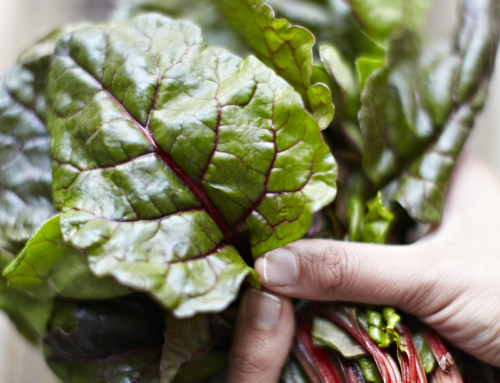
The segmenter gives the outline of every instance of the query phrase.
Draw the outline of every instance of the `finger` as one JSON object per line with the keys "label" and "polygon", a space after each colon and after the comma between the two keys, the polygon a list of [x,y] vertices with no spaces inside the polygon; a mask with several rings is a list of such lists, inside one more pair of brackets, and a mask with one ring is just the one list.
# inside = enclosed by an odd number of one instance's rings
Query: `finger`
{"label": "finger", "polygon": [[245,294],[239,311],[235,334],[229,357],[228,370],[228,383],[276,383],[279,379],[281,369],[284,364],[290,349],[294,330],[293,308],[289,299],[254,289],[249,289]]}
{"label": "finger", "polygon": [[377,304],[393,305],[411,313],[422,315],[428,301],[432,299],[434,288],[439,278],[439,271],[432,259],[432,251],[426,251],[430,244],[404,246],[382,245],[352,243],[328,240],[313,239],[297,241],[282,248],[271,251],[258,259],[255,266],[266,288],[287,296],[316,300],[338,300]]}

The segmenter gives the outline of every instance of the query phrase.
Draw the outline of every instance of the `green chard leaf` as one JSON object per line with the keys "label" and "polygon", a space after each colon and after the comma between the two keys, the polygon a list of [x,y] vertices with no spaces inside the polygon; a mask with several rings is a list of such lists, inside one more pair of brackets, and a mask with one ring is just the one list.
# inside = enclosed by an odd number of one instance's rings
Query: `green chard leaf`
{"label": "green chard leaf", "polygon": [[313,213],[332,201],[335,194],[336,166],[314,120],[303,108],[301,99],[287,83],[252,56],[242,60],[224,49],[206,47],[198,27],[188,22],[176,21],[157,15],[143,15],[129,21],[80,30],[61,39],[55,51],[48,89],[50,131],[53,156],[53,189],[55,205],[61,210],[60,221],[63,240],[88,254],[90,267],[97,276],[112,276],[125,286],[152,294],[178,317],[188,317],[200,312],[220,311],[234,299],[241,283],[253,271],[241,258],[251,254],[255,258],[267,251],[304,236],[311,223]]}
{"label": "green chard leaf", "polygon": [[423,150],[434,134],[434,127],[427,111],[420,106],[422,102],[419,94],[415,91],[418,81],[418,70],[419,44],[414,33],[407,31],[394,38],[390,41],[385,65],[376,70],[368,77],[361,99],[361,108],[359,112],[359,122],[363,136],[364,148],[362,163],[367,175],[376,186],[380,186],[403,171],[410,161]]}
{"label": "green chard leaf", "polygon": [[[45,331],[45,327],[51,312],[53,304],[52,300],[43,300],[30,296],[19,290],[11,288],[8,284],[6,279],[0,274],[0,310],[7,314],[22,335],[28,340],[33,343],[39,343]],[[11,254],[4,253],[0,250],[0,273],[12,260]]]}
{"label": "green chard leaf", "polygon": [[305,28],[293,25],[286,19],[276,18],[272,9],[264,0],[223,0],[220,4],[223,10],[235,27],[243,36],[249,45],[253,48],[260,58],[293,86],[302,96],[305,103],[316,119],[321,129],[327,128],[333,117],[334,110],[329,89],[323,83],[311,84],[311,74],[313,59],[313,46],[315,42],[314,36]]}
{"label": "green chard leaf", "polygon": [[62,237],[59,220],[59,214],[45,223],[40,230],[28,242],[25,248],[4,271],[4,276],[8,278],[9,285],[41,299],[46,299],[56,296],[77,299],[106,299],[130,293],[128,289],[118,284],[112,278],[97,278],[89,269],[87,257],[80,251],[73,248],[64,242]]}
{"label": "green chard leaf", "polygon": [[[359,118],[364,144],[362,163],[367,175],[376,187],[382,187],[385,201],[393,200],[402,206],[412,218],[422,222],[437,222],[441,217],[446,189],[456,160],[473,125],[475,115],[480,109],[483,103],[498,43],[500,12],[496,2],[486,1],[479,3],[465,1],[464,6],[465,15],[455,48],[453,52],[432,51],[421,47],[413,31],[402,29],[387,42],[387,55],[383,66],[373,71],[367,78],[362,94]],[[488,37],[484,35],[485,25],[489,32]]]}

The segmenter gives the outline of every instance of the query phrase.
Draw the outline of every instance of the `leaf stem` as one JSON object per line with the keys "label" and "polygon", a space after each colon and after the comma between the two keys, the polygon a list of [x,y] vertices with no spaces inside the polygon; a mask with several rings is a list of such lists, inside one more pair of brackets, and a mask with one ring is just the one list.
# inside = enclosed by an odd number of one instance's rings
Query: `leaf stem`
{"label": "leaf stem", "polygon": [[341,376],[341,372],[338,371],[332,360],[328,350],[314,345],[312,339],[312,329],[310,323],[303,314],[299,314],[298,319],[298,325],[295,344],[293,351],[295,356],[306,372],[312,383],[344,383],[344,379]]}
{"label": "leaf stem", "polygon": [[356,308],[348,306],[337,306],[321,307],[317,306],[316,310],[319,315],[333,322],[343,328],[363,346],[373,358],[381,374],[384,383],[402,383],[400,372],[394,359],[386,352],[380,349],[374,341],[370,337],[367,332],[360,327],[356,318]]}

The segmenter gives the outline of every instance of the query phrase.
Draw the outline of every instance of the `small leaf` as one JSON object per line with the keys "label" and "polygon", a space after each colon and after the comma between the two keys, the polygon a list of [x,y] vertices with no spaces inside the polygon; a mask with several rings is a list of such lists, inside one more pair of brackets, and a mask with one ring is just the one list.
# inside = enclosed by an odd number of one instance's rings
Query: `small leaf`
{"label": "small leaf", "polygon": [[256,52],[261,59],[294,87],[299,92],[312,113],[321,129],[326,128],[332,120],[334,111],[329,90],[324,84],[311,84],[312,50],[315,41],[313,35],[305,28],[293,25],[285,19],[276,18],[272,9],[264,0],[224,0],[221,4],[222,8],[237,30],[241,33],[248,43]]}
{"label": "small leaf", "polygon": [[398,32],[402,28],[406,28],[418,30],[424,20],[430,5],[429,0],[374,0],[370,1],[356,0],[347,0],[357,17],[358,21],[369,36],[381,42]]}
{"label": "small leaf", "polygon": [[365,56],[360,56],[356,61],[356,71],[358,79],[360,89],[363,90],[366,84],[366,82],[369,76],[383,65],[384,63],[383,59],[369,57]]}
{"label": "small leaf", "polygon": [[421,332],[417,332],[412,334],[413,341],[419,353],[421,361],[426,373],[431,373],[435,369],[436,365],[436,360],[430,348]]}
{"label": "small leaf", "polygon": [[341,382],[343,373],[341,369],[332,360],[331,355],[327,348],[315,345],[313,341],[312,330],[311,325],[306,316],[303,314],[298,317],[298,324],[296,332],[296,340],[293,347],[293,351],[294,355],[307,373],[311,381],[332,382],[336,383]]}
{"label": "small leaf", "polygon": [[368,382],[377,383],[382,383],[382,379],[376,364],[371,358],[367,357],[361,357],[356,359],[361,368],[364,377]]}
{"label": "small leaf", "polygon": [[379,192],[373,200],[368,203],[368,210],[364,218],[363,230],[361,236],[363,242],[374,243],[385,243],[394,217],[394,215],[388,207],[384,203],[382,193]]}
{"label": "small leaf", "polygon": [[188,22],[176,21],[157,15],[143,15],[129,21],[80,30],[65,37],[58,44],[51,71],[49,88],[50,120],[54,166],[54,197],[56,205],[62,209],[60,221],[64,240],[88,254],[91,269],[99,276],[111,275],[125,286],[151,293],[179,317],[189,317],[197,313],[223,310],[234,299],[242,282],[252,271],[241,258],[258,255],[304,236],[311,223],[313,214],[331,201],[335,194],[336,165],[313,119],[304,109],[299,95],[283,80],[252,56],[243,61],[224,49],[206,47],[198,27]]}
{"label": "small leaf", "polygon": [[82,252],[71,247],[63,241],[59,223],[59,214],[45,223],[39,231],[28,242],[26,246],[13,262],[5,269],[4,274],[8,280],[10,287],[16,288],[40,299],[45,299],[56,296],[77,299],[105,299],[131,293],[130,291],[110,278],[97,278],[90,270],[87,258]]}
{"label": "small leaf", "polygon": [[52,299],[42,300],[35,298],[9,286],[6,279],[3,276],[3,269],[13,260],[11,255],[4,253],[0,250],[0,310],[7,314],[22,335],[31,342],[37,344],[40,342],[42,337],[45,332],[47,322],[49,319],[53,304]]}
{"label": "small leaf", "polygon": [[367,355],[366,350],[354,339],[345,331],[330,321],[318,317],[314,319],[312,333],[313,338],[321,341],[321,343],[330,347],[337,351],[345,357],[350,358]]}

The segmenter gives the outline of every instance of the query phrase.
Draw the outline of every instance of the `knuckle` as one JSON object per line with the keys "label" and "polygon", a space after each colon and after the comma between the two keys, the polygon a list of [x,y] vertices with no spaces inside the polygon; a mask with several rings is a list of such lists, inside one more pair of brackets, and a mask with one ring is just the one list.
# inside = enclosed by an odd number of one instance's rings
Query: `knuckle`
{"label": "knuckle", "polygon": [[231,366],[238,375],[243,376],[260,376],[264,374],[268,371],[269,367],[268,363],[264,360],[258,356],[260,354],[258,352],[250,353],[243,349],[244,350],[233,350],[231,358],[232,366]]}
{"label": "knuckle", "polygon": [[350,276],[350,262],[346,251],[342,246],[335,244],[329,244],[318,254],[314,255],[314,259],[310,258],[308,261],[312,263],[312,273],[311,278],[317,285],[319,290],[330,298],[331,298],[332,294],[339,295],[339,292],[344,291],[349,288],[349,284],[352,279]]}

